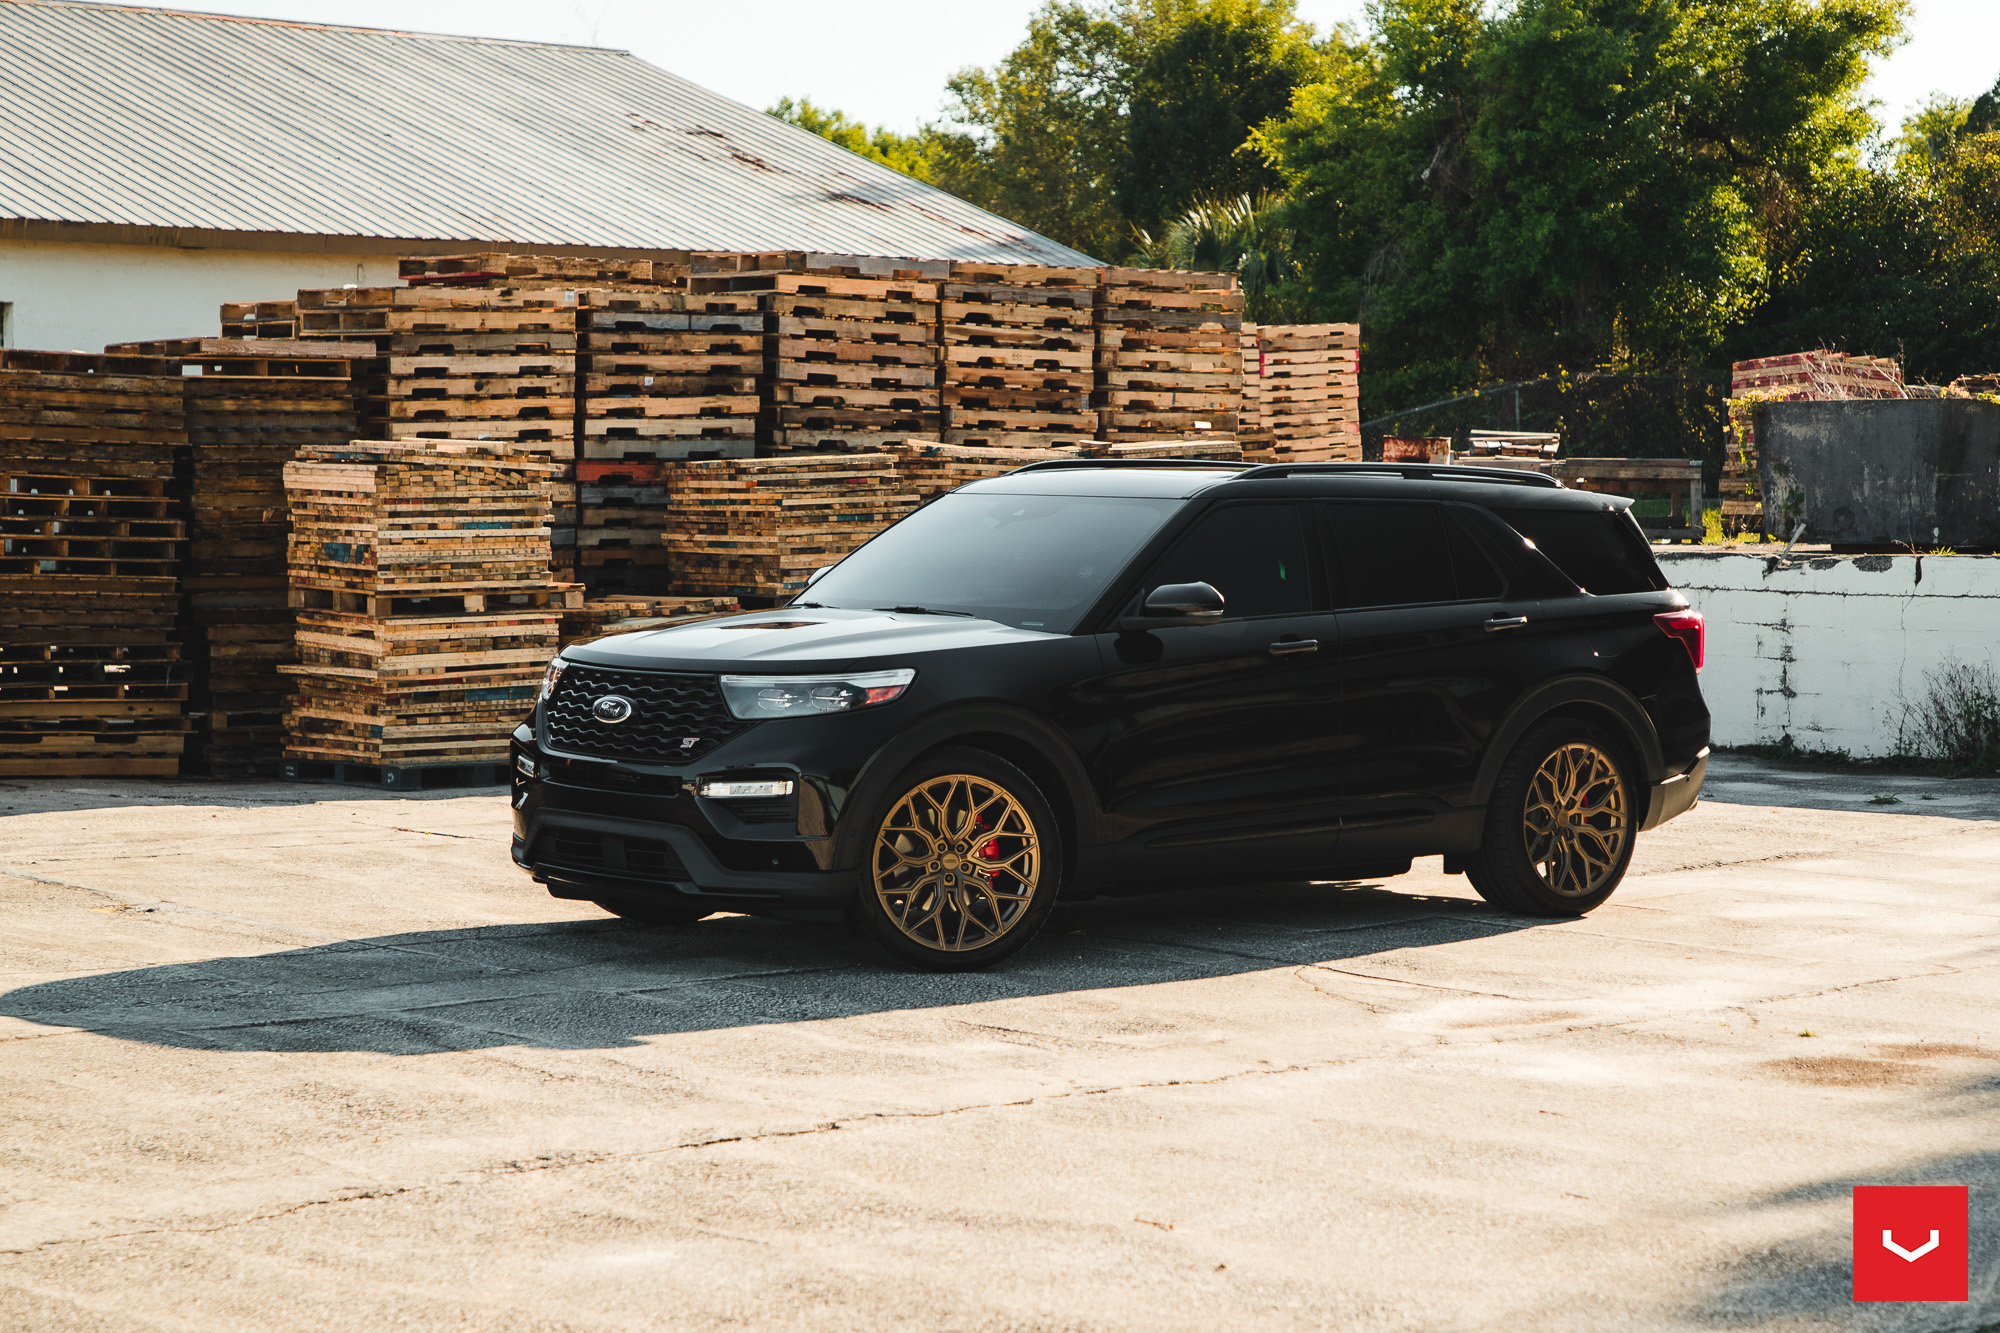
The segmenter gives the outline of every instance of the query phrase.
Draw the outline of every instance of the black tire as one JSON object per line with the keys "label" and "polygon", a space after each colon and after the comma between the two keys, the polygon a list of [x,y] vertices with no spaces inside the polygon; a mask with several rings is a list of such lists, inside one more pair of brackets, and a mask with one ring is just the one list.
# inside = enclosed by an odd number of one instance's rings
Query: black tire
{"label": "black tire", "polygon": [[691,903],[678,902],[671,899],[608,898],[593,901],[602,909],[625,920],[640,924],[664,926],[692,924],[714,914],[714,909]]}
{"label": "black tire", "polygon": [[976,970],[996,964],[1026,945],[1043,926],[1059,895],[1063,861],[1061,834],[1048,800],[1025,773],[996,755],[968,748],[951,748],[928,754],[899,775],[869,820],[857,870],[857,893],[849,918],[857,933],[899,961],[920,969],[943,972]]}
{"label": "black tire", "polygon": [[1595,909],[1616,889],[1629,865],[1642,810],[1637,806],[1641,789],[1624,747],[1604,730],[1580,719],[1554,718],[1532,727],[1503,761],[1488,808],[1481,849],[1468,858],[1467,875],[1476,891],[1487,901],[1506,910],[1540,917],[1576,917]]}

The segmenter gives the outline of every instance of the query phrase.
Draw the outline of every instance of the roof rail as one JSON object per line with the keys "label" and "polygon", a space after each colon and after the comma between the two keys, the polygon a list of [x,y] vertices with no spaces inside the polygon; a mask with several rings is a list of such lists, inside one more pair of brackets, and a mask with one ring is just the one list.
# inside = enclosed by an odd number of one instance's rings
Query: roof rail
{"label": "roof rail", "polygon": [[1150,468],[1249,469],[1260,465],[1234,461],[1172,458],[1152,459],[1128,458],[1092,458],[1081,457],[1033,461],[1016,468],[1009,475],[1038,470],[1055,470],[1079,468]]}
{"label": "roof rail", "polygon": [[1438,480],[1562,488],[1562,483],[1553,476],[1533,471],[1451,464],[1421,464],[1362,462],[1304,462],[1254,465],[1236,475],[1232,480],[1277,478],[1298,474],[1363,476],[1368,475],[1395,475],[1411,480]]}

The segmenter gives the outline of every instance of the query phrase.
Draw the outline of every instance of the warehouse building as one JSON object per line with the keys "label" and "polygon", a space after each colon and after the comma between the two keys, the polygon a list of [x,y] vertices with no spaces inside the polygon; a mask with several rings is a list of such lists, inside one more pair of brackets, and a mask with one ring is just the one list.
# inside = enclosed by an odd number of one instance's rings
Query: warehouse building
{"label": "warehouse building", "polygon": [[288,299],[297,288],[394,283],[397,256],[514,248],[541,253],[665,258],[684,250],[790,250],[1057,265],[1090,264],[1089,257],[620,51],[238,18],[58,0],[0,0],[0,346],[95,350],[108,343],[213,331],[221,302]]}

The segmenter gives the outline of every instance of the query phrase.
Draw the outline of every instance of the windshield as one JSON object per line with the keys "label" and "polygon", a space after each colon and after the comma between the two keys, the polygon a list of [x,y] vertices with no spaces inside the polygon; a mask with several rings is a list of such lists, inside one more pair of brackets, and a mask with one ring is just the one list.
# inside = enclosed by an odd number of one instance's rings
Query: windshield
{"label": "windshield", "polygon": [[848,557],[800,595],[798,602],[853,609],[913,607],[962,612],[1024,628],[1068,633],[1169,516],[1185,502],[1179,499],[971,493],[945,495],[888,529]]}

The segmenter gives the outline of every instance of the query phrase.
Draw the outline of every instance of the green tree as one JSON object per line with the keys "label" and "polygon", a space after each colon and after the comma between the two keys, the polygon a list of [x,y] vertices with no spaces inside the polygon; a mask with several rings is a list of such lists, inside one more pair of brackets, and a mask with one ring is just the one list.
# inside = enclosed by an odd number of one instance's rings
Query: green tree
{"label": "green tree", "polygon": [[1276,171],[1256,153],[1242,151],[1255,127],[1287,110],[1294,88],[1315,78],[1321,62],[1310,27],[1296,20],[1291,0],[1160,0],[1140,28],[1143,54],[1130,77],[1127,149],[1115,187],[1119,213],[1134,226],[1154,229],[1167,215],[1199,198],[1224,198],[1268,192],[1282,183]]}
{"label": "green tree", "polygon": [[1900,359],[1911,382],[1946,382],[1960,375],[2000,370],[2000,128],[1980,131],[1973,113],[1979,102],[1936,98],[1907,119],[1885,162],[1870,169],[1832,174],[1773,245],[1769,297],[1728,337],[1726,351],[1734,359],[1823,346]]}
{"label": "green tree", "polygon": [[1824,178],[1854,171],[1873,122],[1859,96],[1868,61],[1898,40],[1907,0],[1522,0],[1503,8],[1466,0],[1376,0],[1368,40],[1319,83],[1298,92],[1289,116],[1260,130],[1257,142],[1289,183],[1295,227],[1322,314],[1364,320],[1373,393],[1391,404],[1484,380],[1611,364],[1670,365],[1706,355],[1763,294],[1768,252]]}
{"label": "green tree", "polygon": [[937,170],[942,183],[970,200],[1063,243],[1102,258],[1116,259],[1129,247],[1127,227],[1115,204],[1116,175],[1124,159],[1130,78],[1142,42],[1139,20],[1130,9],[1099,9],[1051,0],[1030,21],[1027,39],[993,69],[967,68],[951,78]]}
{"label": "green tree", "polygon": [[870,131],[865,124],[850,119],[841,111],[820,108],[808,98],[792,99],[786,96],[766,110],[769,115],[815,133],[841,147],[920,180],[937,183],[935,161],[942,151],[941,134],[927,126],[914,135],[902,135],[883,127]]}

